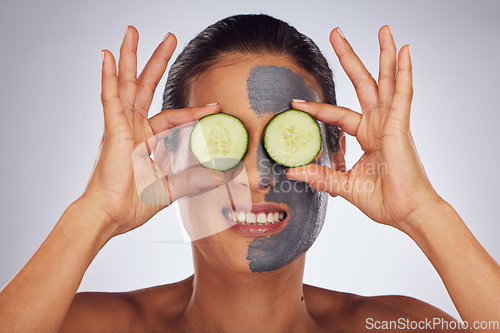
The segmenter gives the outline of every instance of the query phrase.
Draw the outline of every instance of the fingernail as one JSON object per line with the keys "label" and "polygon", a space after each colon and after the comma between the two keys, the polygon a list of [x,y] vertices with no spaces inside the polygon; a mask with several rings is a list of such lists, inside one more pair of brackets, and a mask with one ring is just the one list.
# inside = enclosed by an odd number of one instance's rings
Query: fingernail
{"label": "fingernail", "polygon": [[345,37],[341,29],[340,28],[339,26],[337,29],[337,30],[340,36],[345,39]]}
{"label": "fingernail", "polygon": [[305,100],[299,99],[292,99],[293,102],[301,103],[306,101]]}
{"label": "fingernail", "polygon": [[101,50],[101,58],[102,62],[104,62],[105,54],[104,50]]}
{"label": "fingernail", "polygon": [[207,107],[212,106],[214,106],[218,104],[217,102],[215,103],[211,103],[206,105]]}
{"label": "fingernail", "polygon": [[124,33],[124,38],[125,38],[127,34],[129,29],[129,25],[127,25]]}
{"label": "fingernail", "polygon": [[392,31],[390,25],[387,25],[388,29],[390,34],[392,35]]}
{"label": "fingernail", "polygon": [[411,57],[411,47],[412,49],[411,45],[407,45],[409,46],[408,49],[409,56]]}
{"label": "fingernail", "polygon": [[170,32],[168,32],[164,37],[162,41],[162,42],[166,40],[170,34]]}

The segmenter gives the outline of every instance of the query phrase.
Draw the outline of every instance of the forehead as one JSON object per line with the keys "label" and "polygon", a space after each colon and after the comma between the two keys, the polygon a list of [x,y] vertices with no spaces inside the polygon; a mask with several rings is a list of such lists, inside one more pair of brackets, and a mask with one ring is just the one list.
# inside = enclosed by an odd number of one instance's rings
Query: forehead
{"label": "forehead", "polygon": [[223,112],[239,113],[235,110],[251,110],[258,115],[272,114],[283,111],[291,107],[290,103],[292,98],[319,101],[317,84],[312,76],[298,66],[288,57],[233,55],[225,58],[191,81],[191,87],[189,97],[189,106],[205,105],[210,103],[217,102],[221,104]]}

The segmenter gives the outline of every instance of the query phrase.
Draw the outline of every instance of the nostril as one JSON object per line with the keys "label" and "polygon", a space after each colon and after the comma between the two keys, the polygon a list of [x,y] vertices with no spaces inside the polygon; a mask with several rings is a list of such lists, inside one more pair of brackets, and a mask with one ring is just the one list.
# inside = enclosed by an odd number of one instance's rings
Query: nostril
{"label": "nostril", "polygon": [[269,185],[265,185],[261,187],[261,191],[262,190],[266,192],[269,192],[271,188],[271,186]]}
{"label": "nostril", "polygon": [[270,174],[264,175],[261,174],[259,178],[259,185],[261,189],[268,188],[268,189],[271,187],[276,183],[277,179],[274,175],[268,175]]}

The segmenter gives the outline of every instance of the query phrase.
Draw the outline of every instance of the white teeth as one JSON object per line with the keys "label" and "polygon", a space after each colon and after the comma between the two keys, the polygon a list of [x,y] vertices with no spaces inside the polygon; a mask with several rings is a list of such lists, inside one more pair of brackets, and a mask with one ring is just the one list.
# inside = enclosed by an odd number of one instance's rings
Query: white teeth
{"label": "white teeth", "polygon": [[280,221],[285,218],[285,212],[267,212],[269,213],[261,212],[257,214],[252,212],[248,213],[242,211],[226,210],[226,215],[229,220],[243,225],[266,225],[275,223]]}
{"label": "white teeth", "polygon": [[257,216],[257,222],[260,223],[265,223],[266,221],[266,214],[261,212],[261,214],[260,212]]}
{"label": "white teeth", "polygon": [[267,214],[266,222],[270,222],[270,223],[274,222],[274,214],[270,212],[270,213]]}
{"label": "white teeth", "polygon": [[275,222],[279,221],[280,214],[277,212],[276,211],[273,215],[273,222]]}
{"label": "white teeth", "polygon": [[256,217],[254,213],[248,213],[246,217],[246,222],[249,223],[255,223],[256,221]]}
{"label": "white teeth", "polygon": [[238,222],[245,222],[246,216],[247,215],[243,212],[239,212],[238,215]]}

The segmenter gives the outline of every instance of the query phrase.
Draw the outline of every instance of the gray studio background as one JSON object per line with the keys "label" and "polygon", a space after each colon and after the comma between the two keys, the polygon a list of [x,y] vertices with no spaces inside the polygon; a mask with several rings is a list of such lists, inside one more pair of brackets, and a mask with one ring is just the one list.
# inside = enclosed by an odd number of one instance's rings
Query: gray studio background
{"label": "gray studio background", "polygon": [[[385,24],[391,25],[398,47],[408,43],[412,45],[415,93],[411,121],[414,139],[431,181],[437,190],[460,214],[479,241],[496,260],[500,260],[498,205],[500,181],[498,167],[500,66],[498,62],[500,22],[498,18],[500,6],[498,1],[268,1],[95,1],[1,1],[0,6],[0,99],[1,103],[0,228],[0,285],[4,285],[34,253],[68,205],[83,192],[93,165],[103,126],[102,109],[100,103],[100,49],[108,48],[117,56],[126,24],[136,25],[140,34],[138,62],[141,69],[166,32],[174,32],[178,39],[178,50],[206,26],[224,17],[239,13],[267,13],[287,21],[314,40],[324,52],[335,73],[339,105],[359,109],[355,92],[340,66],[328,41],[330,29],[339,26],[374,76],[378,75],[378,29]],[[411,239],[397,230],[374,223],[341,198],[331,199],[324,230],[308,254],[304,282],[315,286],[365,295],[395,294],[410,295],[432,304],[459,318],[435,269]],[[121,291],[174,282],[188,277],[193,272],[190,244],[184,243],[175,208],[169,207],[139,229],[111,240],[99,254],[86,273],[79,290]],[[348,143],[347,161],[351,167],[361,154],[356,142],[351,139]],[[163,79],[153,104],[151,115],[160,110]]]}

